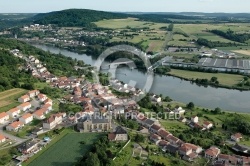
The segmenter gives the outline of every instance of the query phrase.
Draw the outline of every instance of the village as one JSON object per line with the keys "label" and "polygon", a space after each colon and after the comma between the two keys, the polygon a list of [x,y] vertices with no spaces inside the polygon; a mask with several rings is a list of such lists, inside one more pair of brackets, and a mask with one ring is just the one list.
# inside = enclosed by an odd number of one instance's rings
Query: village
{"label": "village", "polygon": [[[54,101],[46,95],[37,90],[32,90],[17,99],[20,105],[5,112],[0,113],[0,122],[1,126],[0,135],[0,148],[16,145],[18,150],[22,155],[13,157],[15,161],[24,162],[49,144],[51,138],[47,137],[39,138],[39,135],[46,133],[53,130],[75,126],[77,131],[85,133],[92,132],[108,132],[108,139],[111,141],[130,141],[130,134],[131,130],[121,124],[116,120],[117,116],[124,116],[133,120],[141,126],[139,133],[146,134],[147,139],[160,148],[163,152],[180,155],[181,159],[190,162],[194,162],[199,158],[205,158],[213,165],[240,165],[244,166],[250,164],[250,158],[246,156],[222,154],[219,148],[215,146],[211,146],[208,150],[196,145],[183,141],[164,128],[161,124],[159,118],[153,118],[144,113],[140,112],[140,106],[136,101],[137,98],[145,93],[141,90],[122,83],[118,80],[114,79],[110,81],[111,90],[109,86],[103,86],[98,83],[91,83],[83,78],[67,77],[58,77],[52,74],[47,70],[46,65],[41,62],[34,56],[26,56],[21,54],[18,49],[9,51],[14,55],[27,61],[26,70],[30,70],[33,76],[50,85],[51,87],[65,90],[68,94],[63,99],[53,99],[58,100],[62,103],[71,103],[81,105],[82,111],[69,115],[70,111],[66,112],[54,111],[53,106]],[[181,106],[174,109],[168,109],[168,114],[172,117],[179,117],[175,120],[185,124],[191,129],[197,129],[203,131],[208,131],[213,128],[214,124],[208,121],[199,122],[199,117],[195,115],[190,118],[185,117],[185,111]],[[246,155],[249,151],[249,148],[238,144],[243,137],[241,133],[233,133],[229,139],[234,144],[233,149]],[[42,122],[37,126],[33,127],[31,132],[25,135],[25,139],[19,140],[17,134],[21,132],[37,120]],[[154,103],[162,103],[162,98],[154,94],[150,94],[150,100]],[[125,93],[132,94],[132,97],[123,97],[112,93],[112,89]]]}

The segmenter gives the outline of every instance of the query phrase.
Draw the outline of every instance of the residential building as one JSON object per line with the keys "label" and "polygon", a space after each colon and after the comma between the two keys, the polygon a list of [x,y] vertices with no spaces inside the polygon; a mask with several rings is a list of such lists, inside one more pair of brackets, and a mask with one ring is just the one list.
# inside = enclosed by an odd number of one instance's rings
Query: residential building
{"label": "residential building", "polygon": [[30,102],[27,102],[23,103],[20,105],[16,107],[23,111],[25,111],[31,108],[31,103]]}
{"label": "residential building", "polygon": [[209,129],[213,127],[213,124],[212,123],[208,121],[204,121],[203,123],[203,127],[207,129]]}
{"label": "residential building", "polygon": [[153,142],[156,143],[162,138],[158,135],[156,134],[151,134],[149,139]]}
{"label": "residential building", "polygon": [[172,135],[168,135],[166,139],[167,141],[174,145],[178,145],[178,142],[181,141],[180,139]]}
{"label": "residential building", "polygon": [[31,90],[33,91],[30,91],[26,94],[31,98],[36,96],[41,92],[38,90]]}
{"label": "residential building", "polygon": [[44,105],[43,104],[42,108],[46,109],[48,112],[45,113],[47,114],[47,113],[52,110],[52,105],[48,103]]}
{"label": "residential building", "polygon": [[19,102],[24,103],[29,101],[30,99],[30,97],[28,95],[24,95],[19,98],[18,99]]}
{"label": "residential building", "polygon": [[236,143],[232,148],[234,150],[238,152],[247,153],[248,153],[248,148],[245,147]]}
{"label": "residential building", "polygon": [[216,158],[217,158],[217,157],[220,153],[220,149],[214,146],[211,147],[205,151],[205,158],[212,160]]}
{"label": "residential building", "polygon": [[24,154],[29,154],[37,150],[38,146],[38,142],[37,142],[33,140],[32,141],[28,141],[24,143],[23,143],[19,146],[18,146],[17,150],[18,148],[18,151]]}
{"label": "residential building", "polygon": [[156,142],[156,145],[163,149],[163,148],[169,144],[169,142],[164,140],[160,140]]}
{"label": "residential building", "polygon": [[0,124],[2,124],[9,120],[9,116],[10,117],[6,112],[2,112],[1,114],[0,112]]}
{"label": "residential building", "polygon": [[19,108],[17,107],[12,109],[11,109],[6,113],[10,116],[9,117],[13,118],[18,116],[21,112]]}
{"label": "residential building", "polygon": [[176,107],[174,110],[175,113],[180,114],[184,114],[185,112],[185,110],[181,107]]}
{"label": "residential building", "polygon": [[45,119],[45,115],[47,111],[45,108],[42,108],[38,110],[33,113],[34,118],[39,119],[40,120]]}
{"label": "residential building", "polygon": [[19,121],[20,121],[25,124],[27,124],[33,121],[33,115],[29,113],[24,114],[20,119],[19,117]]}
{"label": "residential building", "polygon": [[40,102],[44,102],[47,98],[47,96],[43,94],[39,93],[41,94],[37,94],[39,95],[37,96]]}
{"label": "residential building", "polygon": [[128,140],[128,136],[127,131],[120,126],[116,127],[116,128],[115,132],[111,133],[109,133],[108,137],[110,141],[126,141]]}
{"label": "residential building", "polygon": [[240,138],[241,140],[243,138],[241,134],[240,133],[236,133],[232,135],[231,136],[231,140],[235,141],[236,142],[240,142]]}
{"label": "residential building", "polygon": [[157,133],[161,128],[161,126],[154,124],[149,128],[149,131],[153,133]]}
{"label": "residential building", "polygon": [[5,136],[0,134],[0,143],[4,143],[6,141],[6,137]]}
{"label": "residential building", "polygon": [[191,151],[198,154],[200,154],[202,152],[202,148],[199,146],[194,145],[194,144],[189,143],[186,143],[182,144],[182,147],[187,147],[193,150]]}
{"label": "residential building", "polygon": [[48,129],[50,130],[56,127],[57,125],[61,124],[63,119],[66,115],[66,113],[60,113],[56,114],[53,114],[47,119],[43,122],[43,127],[44,129]]}
{"label": "residential building", "polygon": [[44,101],[45,106],[47,104],[48,104],[52,105],[53,103],[52,99],[48,98]]}
{"label": "residential building", "polygon": [[179,154],[182,155],[188,155],[192,153],[192,150],[189,146],[183,145],[179,148]]}
{"label": "residential building", "polygon": [[199,120],[198,116],[192,116],[191,119],[192,122],[197,123],[199,122]]}
{"label": "residential building", "polygon": [[6,127],[7,132],[8,131],[12,131],[16,132],[24,126],[24,124],[23,123],[19,121],[16,121],[12,123]]}
{"label": "residential building", "polygon": [[171,133],[163,129],[160,129],[157,133],[162,139],[167,140],[167,138],[169,135],[173,135]]}
{"label": "residential building", "polygon": [[227,163],[231,165],[237,165],[238,159],[234,156],[223,154],[219,154],[218,157],[218,161],[225,163]]}
{"label": "residential building", "polygon": [[168,152],[173,154],[177,154],[175,153],[178,152],[178,146],[170,144],[169,144],[163,148],[164,153],[165,152]]}

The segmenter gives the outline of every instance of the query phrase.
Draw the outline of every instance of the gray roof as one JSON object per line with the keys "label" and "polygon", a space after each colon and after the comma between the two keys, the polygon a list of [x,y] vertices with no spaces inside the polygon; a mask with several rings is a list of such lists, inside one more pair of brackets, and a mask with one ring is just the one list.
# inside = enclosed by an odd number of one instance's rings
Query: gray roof
{"label": "gray roof", "polygon": [[149,125],[153,125],[154,123],[154,121],[149,119],[147,119],[146,118],[145,123]]}
{"label": "gray roof", "polygon": [[223,68],[236,69],[234,68],[241,69],[250,69],[250,60],[246,60],[230,59],[221,59],[205,58],[201,58],[198,63],[199,66],[210,67]]}
{"label": "gray roof", "polygon": [[110,119],[105,117],[96,117],[91,119],[93,124],[104,123],[109,123],[110,121]]}

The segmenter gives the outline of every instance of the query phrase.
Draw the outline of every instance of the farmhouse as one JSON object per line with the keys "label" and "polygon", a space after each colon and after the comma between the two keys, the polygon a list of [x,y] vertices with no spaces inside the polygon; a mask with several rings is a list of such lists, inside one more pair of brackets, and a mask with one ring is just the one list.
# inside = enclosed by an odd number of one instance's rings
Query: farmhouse
{"label": "farmhouse", "polygon": [[109,134],[108,137],[110,141],[126,141],[128,140],[128,136],[127,131],[120,126],[118,126],[117,128],[116,126],[116,131],[112,133]]}
{"label": "farmhouse", "polygon": [[5,136],[4,136],[0,134],[0,143],[4,143],[6,140]]}
{"label": "farmhouse", "polygon": [[30,108],[31,108],[31,103],[30,102],[27,102],[23,103],[20,105],[16,107],[23,111],[25,111]]}
{"label": "farmhouse", "polygon": [[30,99],[30,97],[28,95],[24,95],[19,98],[18,99],[19,102],[24,103],[29,101]]}
{"label": "farmhouse", "polygon": [[7,132],[8,131],[12,131],[16,132],[24,126],[24,124],[23,123],[19,121],[16,121],[6,127]]}
{"label": "farmhouse", "polygon": [[19,121],[20,121],[25,124],[27,124],[33,121],[33,115],[29,113],[24,114],[20,119],[19,117]]}
{"label": "farmhouse", "polygon": [[63,117],[67,116],[66,115],[66,113],[57,113],[59,114],[54,114],[52,115],[47,119],[43,122],[43,127],[44,129],[48,129],[50,130],[54,128],[58,125],[62,123]]}
{"label": "farmhouse", "polygon": [[9,121],[9,116],[6,112],[2,112],[1,114],[0,112],[0,124],[2,124],[6,122],[8,119]]}
{"label": "farmhouse", "polygon": [[21,111],[20,110],[20,109],[16,107],[16,108],[11,109],[6,113],[10,116],[9,117],[13,118],[19,115]]}

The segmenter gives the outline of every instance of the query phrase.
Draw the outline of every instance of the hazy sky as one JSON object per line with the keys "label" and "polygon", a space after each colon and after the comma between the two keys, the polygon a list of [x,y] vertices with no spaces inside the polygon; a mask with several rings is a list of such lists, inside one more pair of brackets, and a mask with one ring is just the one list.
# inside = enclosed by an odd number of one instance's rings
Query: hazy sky
{"label": "hazy sky", "polygon": [[72,8],[79,8],[99,10],[108,11],[120,11],[125,12],[130,11],[153,12],[207,12],[232,12],[230,13],[245,12],[250,13],[250,0],[0,0],[0,13],[38,13],[54,11]]}

